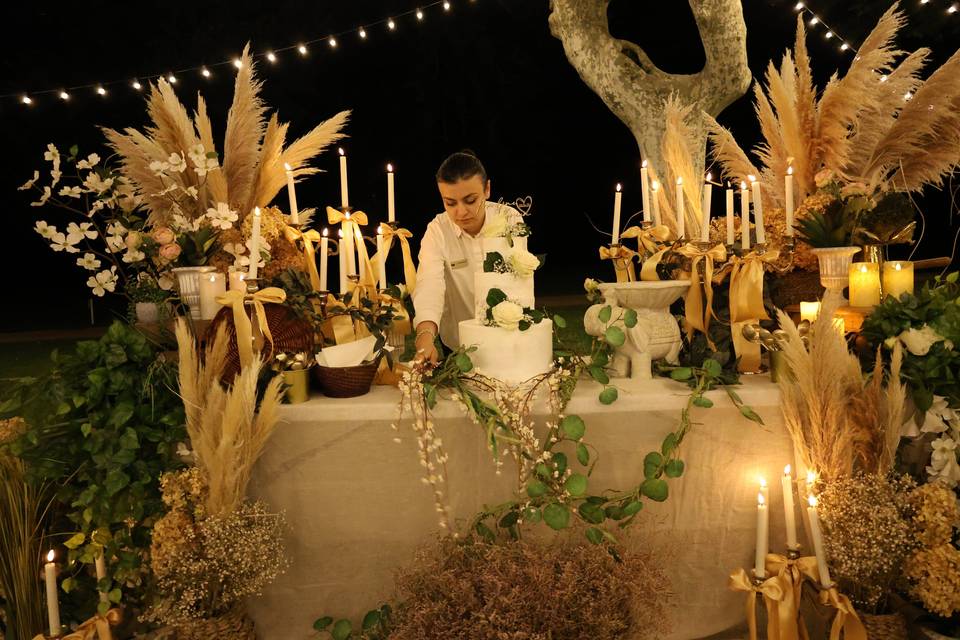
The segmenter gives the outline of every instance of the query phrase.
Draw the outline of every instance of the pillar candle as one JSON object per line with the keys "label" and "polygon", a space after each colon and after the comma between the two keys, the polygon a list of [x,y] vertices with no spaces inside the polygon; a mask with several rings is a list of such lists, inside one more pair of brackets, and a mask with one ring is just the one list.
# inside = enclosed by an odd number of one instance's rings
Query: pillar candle
{"label": "pillar candle", "polygon": [[710,238],[710,215],[712,204],[712,186],[711,181],[712,177],[710,173],[707,173],[704,185],[702,212],[701,242],[709,242]]}
{"label": "pillar candle", "polygon": [[251,234],[250,257],[250,264],[248,274],[249,279],[257,279],[260,256],[260,236],[261,216],[260,207],[255,207],[253,215]]}
{"label": "pillar candle", "polygon": [[786,228],[785,232],[787,236],[794,236],[794,204],[793,181],[793,168],[789,165],[785,179],[785,208]]}
{"label": "pillar candle", "polygon": [[808,511],[808,515],[810,523],[811,536],[814,548],[821,584],[824,588],[828,588],[832,586],[832,582],[826,560],[824,545],[819,518],[817,510],[817,498],[811,494],[808,499],[809,503]]}
{"label": "pillar candle", "polygon": [[54,561],[54,551],[50,550],[47,555],[47,562],[44,567],[49,633],[50,636],[58,636],[61,631],[56,575],[56,565]]}
{"label": "pillar candle", "polygon": [[321,244],[320,278],[320,287],[322,291],[328,291],[328,261],[329,249],[328,244],[329,240],[328,235],[328,229],[324,228],[322,233]]}
{"label": "pillar candle", "polygon": [[338,244],[339,267],[340,289],[341,295],[345,295],[348,291],[347,264],[347,246],[341,229]]}
{"label": "pillar candle", "polygon": [[751,177],[751,184],[753,193],[754,221],[756,232],[756,238],[757,244],[765,244],[765,233],[760,182]]}
{"label": "pillar candle", "polygon": [[750,204],[750,200],[746,182],[742,180],[741,185],[741,227],[742,249],[745,251],[749,250],[751,245],[750,232],[750,216],[749,212]]}
{"label": "pillar candle", "polygon": [[212,320],[219,310],[221,305],[216,301],[217,297],[226,292],[226,278],[224,274],[216,273],[205,273],[199,275],[200,317],[204,320]]}
{"label": "pillar candle", "polygon": [[[98,582],[106,577],[106,566],[103,551],[95,558],[95,568],[97,580]],[[100,601],[105,603],[108,602],[108,594],[101,591],[99,595]]]}
{"label": "pillar candle", "polygon": [[854,262],[849,268],[849,294],[850,306],[857,307],[872,307],[880,304],[880,275],[878,263]]}
{"label": "pillar candle", "polygon": [[290,222],[295,225],[299,224],[299,215],[296,197],[294,181],[294,175],[290,164],[285,163],[284,166],[286,175],[290,214]]}
{"label": "pillar candle", "polygon": [[394,173],[392,164],[387,164],[387,191],[388,213],[388,222],[392,223],[395,222],[395,202],[394,179]]}
{"label": "pillar candle", "polygon": [[618,183],[616,187],[614,205],[613,220],[612,245],[616,245],[619,244],[620,234],[620,222],[622,198],[622,185]]}
{"label": "pillar candle", "polygon": [[754,574],[756,578],[761,579],[766,577],[765,564],[769,541],[768,537],[769,519],[769,513],[765,498],[762,492],[757,494],[757,533]]}
{"label": "pillar candle", "polygon": [[650,199],[648,177],[647,160],[644,160],[641,165],[641,186],[643,213],[643,221],[648,223],[652,221],[652,212],[650,206]]}
{"label": "pillar candle", "polygon": [[652,180],[651,185],[652,207],[654,224],[658,226],[662,224],[659,205],[659,190],[660,186],[658,180]]}
{"label": "pillar candle", "polygon": [[791,471],[791,464],[785,466],[782,478],[782,487],[784,499],[784,508],[786,528],[787,544],[788,549],[798,549],[795,512],[793,493],[793,485]]}
{"label": "pillar candle", "polygon": [[387,287],[386,272],[385,266],[386,256],[384,252],[384,244],[382,227],[378,225],[376,240],[376,246],[378,259],[377,263],[379,286],[379,290],[385,290]]}
{"label": "pillar candle", "polygon": [[234,270],[229,273],[229,290],[233,291],[237,290],[242,291],[246,291],[246,287],[245,280],[247,275],[243,272]]}
{"label": "pillar candle", "polygon": [[734,192],[728,181],[728,186],[726,190],[726,244],[731,247],[735,242],[734,213]]}
{"label": "pillar candle", "polygon": [[820,301],[815,301],[811,302],[801,301],[800,304],[801,321],[813,322],[818,318],[820,307]]}
{"label": "pillar candle", "polygon": [[678,176],[676,184],[677,186],[676,192],[677,202],[676,206],[677,218],[677,228],[678,238],[681,239],[685,237],[685,204],[682,178]]}
{"label": "pillar candle", "polygon": [[345,208],[349,207],[348,187],[347,170],[347,161],[344,150],[340,147],[339,151],[340,159],[340,176],[341,198],[341,207]]}
{"label": "pillar candle", "polygon": [[912,262],[908,261],[889,261],[884,263],[883,268],[883,277],[882,279],[884,295],[889,295],[899,299],[900,295],[904,293],[914,294],[914,266]]}

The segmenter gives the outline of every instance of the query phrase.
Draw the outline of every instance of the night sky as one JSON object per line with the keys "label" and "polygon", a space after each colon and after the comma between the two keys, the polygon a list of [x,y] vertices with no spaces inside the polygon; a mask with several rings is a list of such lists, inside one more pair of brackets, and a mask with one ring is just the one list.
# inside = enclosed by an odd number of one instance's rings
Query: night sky
{"label": "night sky", "polygon": [[[311,46],[307,58],[289,50],[273,65],[259,61],[266,103],[291,125],[288,141],[344,108],[354,110],[344,146],[350,157],[350,202],[378,220],[385,218],[385,164],[396,166],[398,220],[419,238],[429,220],[443,209],[432,176],[445,155],[467,146],[479,154],[492,177],[494,198],[534,197],[531,249],[549,256],[537,281],[538,295],[580,292],[584,276],[611,279],[613,271],[596,257],[602,239],[590,220],[608,231],[614,183],[625,183],[624,212],[640,209],[639,154],[632,135],[580,79],[549,32],[547,0],[452,0],[452,11],[430,8],[421,24],[412,15],[398,20],[394,33],[384,25],[367,27],[366,42],[355,33],[342,35],[335,51],[322,41]],[[143,97],[130,87],[131,79],[203,65],[214,71],[209,81],[195,71],[178,73],[177,93],[192,112],[197,90],[205,96],[219,145],[233,89],[231,67],[212,65],[235,57],[249,40],[254,52],[277,49],[379,21],[417,7],[411,0],[353,0],[349,2],[246,2],[242,0],[198,2],[93,2],[6,4],[0,94],[114,81],[104,99],[90,88],[74,90],[68,104],[53,95],[37,96],[29,108],[14,97],[0,98],[4,168],[0,182],[3,217],[5,296],[0,331],[82,326],[88,322],[86,272],[74,265],[76,255],[54,254],[32,228],[38,216],[63,228],[67,221],[53,208],[40,213],[16,187],[45,165],[41,157],[48,142],[107,155],[98,126],[141,128],[147,121]],[[609,9],[613,34],[639,43],[665,72],[690,73],[700,69],[704,55],[686,2],[613,0]],[[744,0],[750,66],[756,77],[794,41],[794,1]],[[932,46],[937,65],[960,45],[960,14],[947,15],[947,0],[904,3],[910,22],[901,39],[902,48]],[[809,2],[838,33],[857,45],[888,5],[884,1],[837,2]],[[918,258],[949,254],[958,222],[949,220],[947,196],[935,193],[924,201],[929,224]],[[299,205],[321,207],[339,202],[337,160],[329,151],[314,163],[327,171],[297,186]],[[851,59],[815,29],[808,40],[818,85]],[[757,131],[749,93],[720,116],[744,145],[757,141]],[[104,322],[123,305],[119,298],[95,300],[99,322]],[[277,201],[286,209],[286,196],[282,191]]]}

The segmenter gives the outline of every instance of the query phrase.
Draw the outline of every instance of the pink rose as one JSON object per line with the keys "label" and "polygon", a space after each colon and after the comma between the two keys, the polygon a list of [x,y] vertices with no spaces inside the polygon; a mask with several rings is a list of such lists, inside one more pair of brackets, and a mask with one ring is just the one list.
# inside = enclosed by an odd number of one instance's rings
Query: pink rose
{"label": "pink rose", "polygon": [[160,245],[166,245],[175,241],[175,233],[169,227],[159,227],[152,232],[151,236],[156,243]]}
{"label": "pink rose", "polygon": [[171,244],[166,244],[160,247],[159,252],[160,257],[171,262],[177,259],[181,252],[181,247],[175,243],[169,243]]}

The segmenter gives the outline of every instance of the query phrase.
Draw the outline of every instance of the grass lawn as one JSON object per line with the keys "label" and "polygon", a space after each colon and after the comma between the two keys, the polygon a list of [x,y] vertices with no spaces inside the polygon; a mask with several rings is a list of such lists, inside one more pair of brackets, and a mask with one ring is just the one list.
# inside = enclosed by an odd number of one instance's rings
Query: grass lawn
{"label": "grass lawn", "polygon": [[591,338],[585,335],[583,320],[588,305],[583,305],[557,307],[547,309],[551,314],[563,317],[567,324],[566,328],[556,330],[559,337],[565,345],[574,351],[583,354],[589,353]]}
{"label": "grass lawn", "polygon": [[64,340],[49,340],[15,343],[0,343],[0,379],[40,375],[49,370],[51,364],[50,359],[50,353],[57,348],[62,352],[71,351],[78,340],[72,339]]}

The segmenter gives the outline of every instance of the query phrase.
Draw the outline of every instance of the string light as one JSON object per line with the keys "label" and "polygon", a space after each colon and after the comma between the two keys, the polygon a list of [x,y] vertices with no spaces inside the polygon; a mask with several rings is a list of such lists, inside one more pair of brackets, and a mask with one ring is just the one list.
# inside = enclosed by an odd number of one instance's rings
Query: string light
{"label": "string light", "polygon": [[[340,38],[352,33],[367,41],[368,27],[384,26],[391,31],[397,31],[400,20],[409,17],[421,22],[425,20],[427,10],[437,7],[446,12],[452,11],[452,0],[436,0],[428,4],[361,26],[276,49],[253,54],[253,59],[263,58],[272,63],[278,62],[278,53],[295,50],[302,56],[307,56],[309,52],[309,45],[326,40],[331,49],[338,48]],[[85,89],[93,90],[102,97],[107,95],[107,86],[126,84],[136,91],[143,91],[144,85],[137,78],[130,81],[118,80],[67,87],[62,89],[56,88],[35,91],[0,94],[0,98],[14,98],[26,105],[32,105],[37,97],[43,95],[55,96],[65,101],[71,98],[70,92]],[[242,67],[242,61],[238,58],[231,58],[205,66],[199,66],[177,69],[176,73],[180,74],[198,71],[205,78],[210,79],[213,75],[209,68],[230,65],[238,69]],[[178,79],[172,71],[165,74],[141,75],[146,83],[158,78],[164,78],[172,84],[176,84]]]}
{"label": "string light", "polygon": [[838,32],[827,24],[822,18],[803,2],[796,2],[793,8],[796,13],[809,13],[809,18],[806,23],[812,28],[822,24],[825,29],[824,40],[833,40],[835,37],[840,43],[838,46],[839,51],[844,52],[849,50],[858,51],[854,47],[847,42]]}
{"label": "string light", "polygon": [[957,12],[958,10],[958,6],[957,4],[953,4],[948,8],[947,12],[948,14],[952,14]]}

